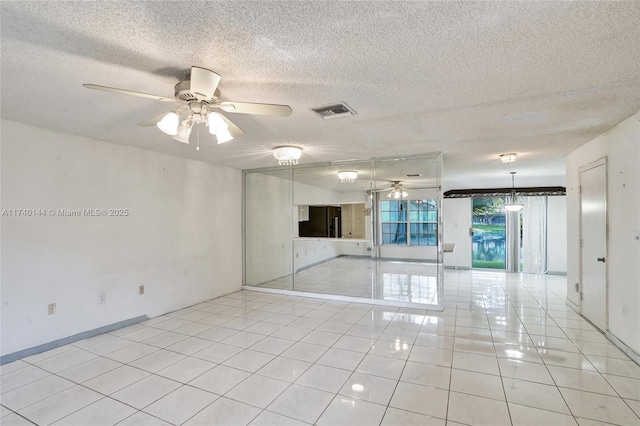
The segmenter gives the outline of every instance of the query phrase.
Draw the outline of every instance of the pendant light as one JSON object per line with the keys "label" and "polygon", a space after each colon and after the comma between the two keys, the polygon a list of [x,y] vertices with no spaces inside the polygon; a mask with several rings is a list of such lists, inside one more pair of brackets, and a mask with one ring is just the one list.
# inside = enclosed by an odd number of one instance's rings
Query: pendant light
{"label": "pendant light", "polygon": [[510,195],[507,200],[507,202],[504,206],[507,211],[517,212],[523,209],[524,206],[523,203],[519,202],[516,195],[515,186],[515,176],[516,172],[510,172],[512,180],[512,190]]}

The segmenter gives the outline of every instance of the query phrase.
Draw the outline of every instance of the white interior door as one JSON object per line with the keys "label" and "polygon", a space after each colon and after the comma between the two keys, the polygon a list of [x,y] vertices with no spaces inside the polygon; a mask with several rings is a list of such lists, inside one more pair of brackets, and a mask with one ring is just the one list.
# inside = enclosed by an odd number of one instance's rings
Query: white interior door
{"label": "white interior door", "polygon": [[603,331],[607,331],[607,258],[607,234],[606,211],[607,186],[606,169],[606,159],[584,167],[580,171],[581,201],[581,233],[582,243],[581,254],[582,314],[594,324]]}

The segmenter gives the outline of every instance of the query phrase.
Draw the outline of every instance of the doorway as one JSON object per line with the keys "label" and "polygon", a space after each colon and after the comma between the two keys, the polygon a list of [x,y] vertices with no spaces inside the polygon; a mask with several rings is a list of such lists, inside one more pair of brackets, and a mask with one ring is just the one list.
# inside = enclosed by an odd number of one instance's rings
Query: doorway
{"label": "doorway", "polygon": [[472,209],[472,227],[473,231],[472,244],[472,268],[480,268],[499,269],[504,270],[506,267],[506,217],[504,207],[504,198],[500,197],[493,198],[473,198]]}
{"label": "doorway", "polygon": [[581,296],[581,314],[591,322],[603,332],[607,330],[608,316],[607,308],[608,304],[607,262],[607,214],[606,210],[607,184],[606,158],[580,168],[580,226],[581,244],[580,271],[582,287]]}

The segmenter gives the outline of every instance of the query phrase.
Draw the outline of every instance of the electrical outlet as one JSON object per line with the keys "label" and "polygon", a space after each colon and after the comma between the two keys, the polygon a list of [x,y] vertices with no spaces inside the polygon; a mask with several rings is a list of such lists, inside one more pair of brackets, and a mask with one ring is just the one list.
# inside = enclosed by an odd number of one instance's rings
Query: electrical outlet
{"label": "electrical outlet", "polygon": [[145,291],[144,286],[145,285],[140,285],[139,288],[139,293],[140,295],[144,294]]}
{"label": "electrical outlet", "polygon": [[50,315],[55,314],[56,310],[56,304],[54,303],[52,303],[48,305],[48,315]]}
{"label": "electrical outlet", "polygon": [[102,304],[106,303],[106,293],[104,292],[99,292],[97,296],[97,304]]}

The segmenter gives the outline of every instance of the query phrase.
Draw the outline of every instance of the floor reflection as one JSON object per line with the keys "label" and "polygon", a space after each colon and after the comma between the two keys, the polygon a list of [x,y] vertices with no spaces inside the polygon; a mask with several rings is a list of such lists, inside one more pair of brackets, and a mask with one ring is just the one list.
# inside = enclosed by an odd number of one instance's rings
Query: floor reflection
{"label": "floor reflection", "polygon": [[260,287],[292,290],[315,293],[376,299],[381,300],[438,305],[443,297],[438,287],[437,265],[433,263],[409,262],[381,260],[373,261],[367,258],[347,257],[339,257],[306,269],[297,273],[293,276],[284,277],[261,284]]}

